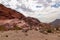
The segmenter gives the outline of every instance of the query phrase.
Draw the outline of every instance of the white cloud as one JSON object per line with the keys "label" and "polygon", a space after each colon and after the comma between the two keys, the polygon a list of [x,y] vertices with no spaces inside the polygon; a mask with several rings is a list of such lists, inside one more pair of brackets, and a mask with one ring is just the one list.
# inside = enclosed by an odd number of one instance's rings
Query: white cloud
{"label": "white cloud", "polygon": [[60,19],[60,14],[59,12],[57,19]]}
{"label": "white cloud", "polygon": [[[35,8],[36,5],[33,5],[34,3],[33,4],[27,4],[31,6],[30,8],[31,8],[31,10],[36,11],[31,13],[25,13],[28,14],[28,16],[34,17],[40,20],[41,22],[49,23],[57,19],[60,12],[60,8],[52,8],[50,6],[47,7],[42,9],[42,10],[40,10],[39,9],[37,10],[37,8]],[[33,5],[33,6],[32,5]],[[41,9],[41,8],[40,8]],[[27,15],[26,16],[27,16]]]}
{"label": "white cloud", "polygon": [[[43,12],[40,11],[40,12],[35,12],[35,13],[25,13],[28,14],[29,16],[34,17],[40,20],[41,22],[48,23],[51,22],[57,19],[59,13],[59,9],[54,9],[54,10],[52,9],[51,10],[47,10],[47,11],[45,10],[46,11],[42,10]],[[55,10],[55,11],[54,11]]]}

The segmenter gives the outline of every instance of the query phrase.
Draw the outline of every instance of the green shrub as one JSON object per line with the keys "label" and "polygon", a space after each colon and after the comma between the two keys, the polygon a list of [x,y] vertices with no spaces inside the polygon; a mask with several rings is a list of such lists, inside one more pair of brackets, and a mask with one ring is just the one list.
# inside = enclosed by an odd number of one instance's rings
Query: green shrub
{"label": "green shrub", "polygon": [[47,30],[48,33],[52,33],[52,30],[50,29]]}
{"label": "green shrub", "polygon": [[2,31],[6,30],[4,26],[0,25],[0,31]]}
{"label": "green shrub", "polygon": [[15,24],[14,29],[15,30],[21,30],[23,28],[17,27]]}

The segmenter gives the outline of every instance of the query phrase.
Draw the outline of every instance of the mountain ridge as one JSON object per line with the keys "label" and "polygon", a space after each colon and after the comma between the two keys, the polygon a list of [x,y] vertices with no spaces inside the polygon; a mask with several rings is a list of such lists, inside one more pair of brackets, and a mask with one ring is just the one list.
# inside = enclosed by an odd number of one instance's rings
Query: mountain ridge
{"label": "mountain ridge", "polygon": [[60,19],[57,19],[51,23],[52,25],[56,26],[60,25]]}

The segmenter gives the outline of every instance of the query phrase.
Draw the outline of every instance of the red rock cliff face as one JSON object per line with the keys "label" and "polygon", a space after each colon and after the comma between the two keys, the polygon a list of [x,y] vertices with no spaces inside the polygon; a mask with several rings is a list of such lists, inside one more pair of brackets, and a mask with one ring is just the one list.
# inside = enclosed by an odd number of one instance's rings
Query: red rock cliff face
{"label": "red rock cliff face", "polygon": [[15,19],[13,18],[23,19],[25,16],[18,12],[9,8],[6,8],[4,5],[0,4],[0,19]]}

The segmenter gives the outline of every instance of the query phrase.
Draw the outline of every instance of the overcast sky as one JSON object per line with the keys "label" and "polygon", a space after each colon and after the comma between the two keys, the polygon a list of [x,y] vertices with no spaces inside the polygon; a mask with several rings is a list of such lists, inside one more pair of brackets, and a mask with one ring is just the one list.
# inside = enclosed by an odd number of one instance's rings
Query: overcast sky
{"label": "overcast sky", "polygon": [[60,1],[58,0],[42,0],[44,1],[38,0],[33,0],[35,1],[31,0],[0,0],[0,3],[4,4],[5,6],[11,8],[20,12],[26,16],[34,17],[40,20],[41,22],[48,23],[52,22],[57,19],[60,19]]}

